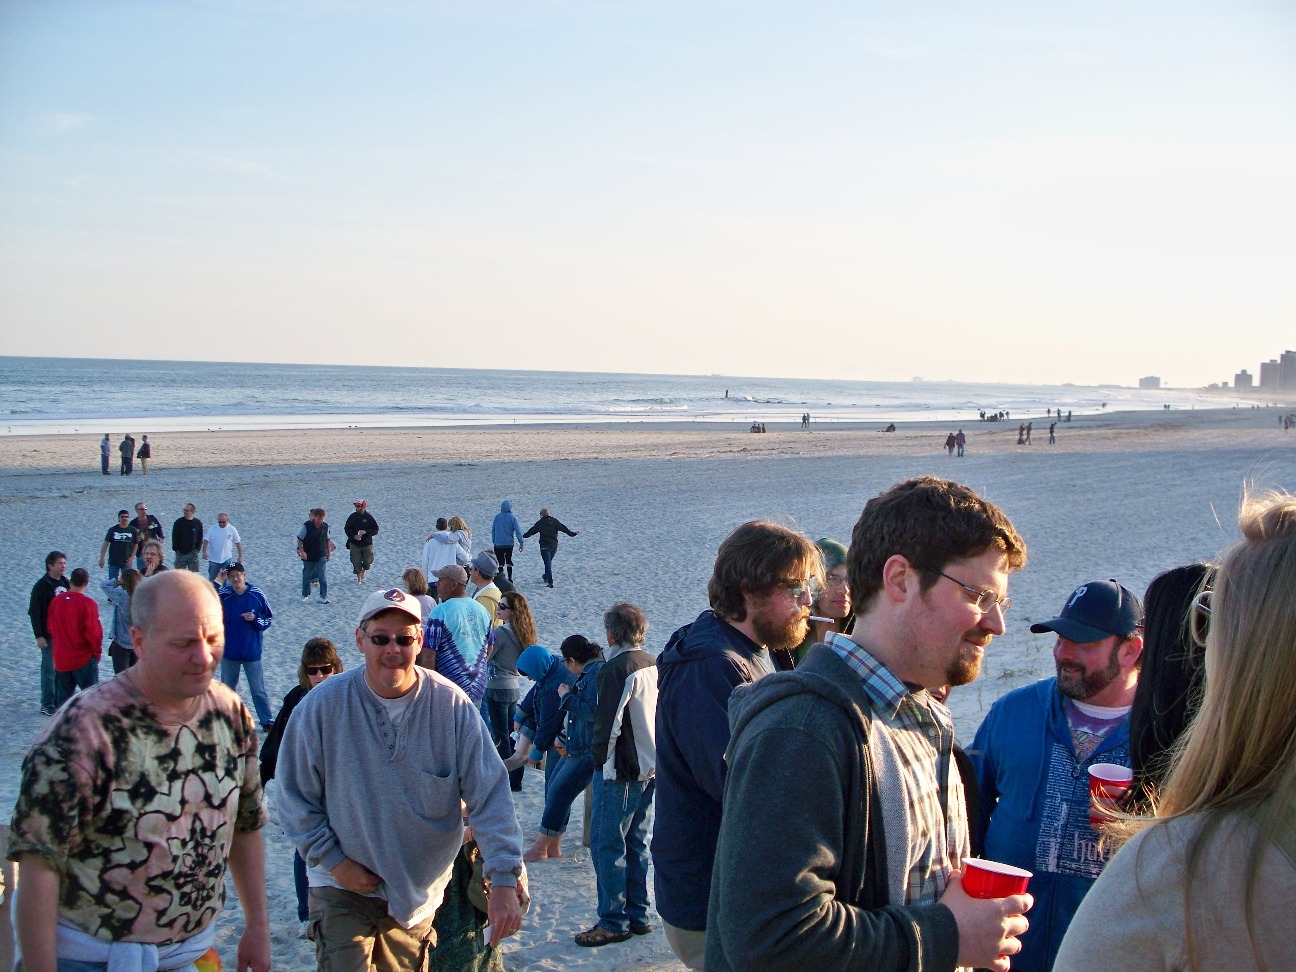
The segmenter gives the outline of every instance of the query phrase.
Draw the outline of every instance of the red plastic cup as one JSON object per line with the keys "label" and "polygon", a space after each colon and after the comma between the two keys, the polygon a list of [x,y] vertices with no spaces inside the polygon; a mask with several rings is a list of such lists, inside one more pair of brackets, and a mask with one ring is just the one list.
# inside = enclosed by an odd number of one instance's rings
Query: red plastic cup
{"label": "red plastic cup", "polygon": [[1096,804],[1097,801],[1112,803],[1120,799],[1131,786],[1133,777],[1132,769],[1116,764],[1101,763],[1091,765],[1088,770],[1091,800],[1090,823],[1096,830],[1108,819]]}
{"label": "red plastic cup", "polygon": [[1001,898],[1026,892],[1032,872],[1013,866],[997,862],[975,858],[964,858],[963,865],[962,887],[970,897],[981,899]]}

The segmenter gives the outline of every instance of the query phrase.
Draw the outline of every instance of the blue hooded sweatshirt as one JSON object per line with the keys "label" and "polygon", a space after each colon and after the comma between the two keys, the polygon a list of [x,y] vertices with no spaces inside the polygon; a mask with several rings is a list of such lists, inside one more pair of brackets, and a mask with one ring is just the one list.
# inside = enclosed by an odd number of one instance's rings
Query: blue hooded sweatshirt
{"label": "blue hooded sweatshirt", "polygon": [[[224,658],[231,661],[261,661],[263,649],[263,634],[272,624],[272,611],[263,593],[258,587],[248,584],[242,594],[236,593],[230,584],[220,587],[217,593],[222,604],[225,630],[225,641]],[[249,622],[242,615],[250,611],[255,617]]]}
{"label": "blue hooded sweatshirt", "polygon": [[562,730],[566,711],[557,692],[560,684],[574,685],[575,678],[567,668],[561,656],[538,645],[531,645],[523,651],[517,662],[518,671],[536,683],[519,705],[519,724],[532,738],[531,760],[538,762]]}
{"label": "blue hooded sweatshirt", "polygon": [[515,541],[520,547],[523,543],[523,537],[518,518],[512,513],[510,500],[504,500],[501,504],[500,512],[495,516],[492,525],[492,544],[496,547],[503,547],[512,546]]}
{"label": "blue hooded sweatshirt", "polygon": [[658,661],[658,703],[656,713],[656,814],[652,843],[657,911],[666,922],[684,930],[705,930],[712,868],[717,846],[722,807],[724,756],[730,737],[728,702],[734,687],[757,681],[767,670],[758,657],[761,647],[708,610],[672,635]]}

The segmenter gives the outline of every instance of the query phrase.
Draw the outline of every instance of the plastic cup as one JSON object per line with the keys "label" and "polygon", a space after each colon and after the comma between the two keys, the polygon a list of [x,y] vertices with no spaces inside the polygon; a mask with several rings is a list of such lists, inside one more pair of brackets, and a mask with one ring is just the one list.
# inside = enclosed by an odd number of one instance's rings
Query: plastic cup
{"label": "plastic cup", "polygon": [[1109,819],[1102,809],[1102,804],[1111,804],[1120,799],[1131,786],[1133,777],[1132,769],[1116,764],[1101,763],[1091,765],[1088,770],[1091,801],[1090,824],[1096,829]]}
{"label": "plastic cup", "polygon": [[982,899],[1001,898],[1026,892],[1032,872],[1013,866],[997,862],[976,858],[966,858],[963,862],[964,870],[962,881],[963,890],[971,897]]}

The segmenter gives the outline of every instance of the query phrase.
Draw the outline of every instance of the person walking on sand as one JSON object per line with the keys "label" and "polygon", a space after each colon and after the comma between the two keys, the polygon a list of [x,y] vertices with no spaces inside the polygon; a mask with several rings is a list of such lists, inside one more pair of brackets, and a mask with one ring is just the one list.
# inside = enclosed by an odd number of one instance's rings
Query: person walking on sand
{"label": "person walking on sand", "polygon": [[709,897],[705,966],[708,972],[757,969],[943,970],[959,967],[1014,968],[1030,895],[977,900],[964,891],[959,873],[970,850],[963,784],[956,764],[952,716],[925,688],[974,681],[991,638],[1004,633],[1009,575],[1025,565],[1026,547],[1005,514],[966,487],[937,477],[919,477],[896,485],[867,503],[853,531],[847,570],[859,611],[850,635],[835,633],[811,648],[802,666],[735,689],[728,703],[723,803]]}
{"label": "person walking on sand", "polygon": [[203,525],[201,520],[196,518],[196,508],[194,504],[188,503],[184,506],[182,516],[174,521],[172,529],[172,547],[174,554],[174,568],[184,569],[195,573],[199,571],[199,556],[203,543]]}
{"label": "person walking on sand", "polygon": [[98,682],[98,664],[102,654],[103,633],[97,603],[85,594],[89,581],[89,571],[78,566],[70,575],[70,588],[57,596],[50,606],[48,622],[53,646],[53,659],[55,671],[55,707],[61,707],[79,689],[84,691]]}
{"label": "person walking on sand", "polygon": [[264,632],[272,625],[273,614],[264,594],[259,588],[247,583],[245,568],[240,562],[229,566],[225,572],[226,582],[218,591],[224,620],[225,638],[225,652],[220,664],[221,681],[232,690],[237,690],[241,670],[245,671],[257,716],[263,731],[269,731],[274,721],[265,684],[262,660]]}
{"label": "person walking on sand", "polygon": [[106,476],[110,475],[110,470],[109,466],[111,451],[111,444],[109,434],[105,433],[100,443],[101,463],[101,468],[102,474]]}
{"label": "person walking on sand", "polygon": [[947,454],[952,456],[954,452],[956,444],[956,439],[955,434],[951,432],[947,435],[947,439],[945,441],[945,447],[947,450]]}
{"label": "person walking on sand", "polygon": [[725,750],[729,742],[728,701],[735,686],[756,681],[775,671],[769,650],[798,646],[808,629],[814,581],[823,573],[819,549],[804,535],[767,521],[752,521],[738,527],[721,543],[707,590],[711,608],[672,635],[658,661],[659,696],[656,716],[657,804],[652,844],[657,908],[673,953],[689,968],[701,970],[706,946],[708,897],[720,823]]}
{"label": "person walking on sand", "polygon": [[303,523],[296,536],[297,555],[302,562],[302,602],[309,602],[312,583],[318,581],[320,603],[329,605],[326,572],[325,568],[335,547],[329,535],[329,525],[325,520],[326,511],[321,507],[310,509],[310,518]]}
{"label": "person walking on sand", "polygon": [[36,739],[23,762],[21,787],[12,818],[8,856],[19,863],[22,879],[13,908],[17,942],[25,969],[132,967],[186,969],[214,947],[217,916],[225,909],[224,877],[228,866],[245,923],[236,948],[237,968],[269,972],[271,959],[261,827],[268,821],[257,772],[256,733],[238,697],[211,679],[222,653],[221,611],[210,583],[185,571],[173,571],[142,583],[135,593],[133,639],[139,663],[127,672],[99,684],[70,701]]}
{"label": "person walking on sand", "polygon": [[962,429],[959,429],[955,438],[957,457],[964,457],[966,441],[966,437]]}
{"label": "person walking on sand", "polygon": [[518,519],[512,511],[511,502],[506,499],[501,502],[500,512],[496,515],[492,523],[492,542],[497,562],[507,570],[507,577],[511,582],[513,577],[513,545],[516,538],[519,554],[524,550],[523,534]]}
{"label": "person walking on sand", "polygon": [[140,460],[142,474],[148,476],[148,466],[151,455],[151,446],[149,443],[147,434],[144,434],[140,445],[136,453],[136,457]]}
{"label": "person walking on sand", "polygon": [[524,538],[539,534],[539,547],[544,567],[543,582],[550,588],[554,587],[552,564],[556,554],[559,531],[573,538],[579,535],[578,531],[572,531],[550,514],[548,508],[541,508],[540,518],[523,536]]}
{"label": "person walking on sand", "polygon": [[1049,435],[1048,444],[1052,445],[1056,443],[1056,438],[1055,434],[1056,422],[1050,423],[1049,430],[1048,429]]}
{"label": "person walking on sand", "polygon": [[366,499],[358,499],[353,502],[355,510],[347,519],[344,525],[344,531],[347,537],[346,544],[358,585],[363,585],[367,572],[374,562],[373,539],[380,529],[375,519],[368,511]]}
{"label": "person walking on sand", "polygon": [[40,652],[40,712],[44,715],[51,715],[55,710],[55,674],[48,618],[50,606],[56,597],[70,588],[65,575],[67,559],[63,551],[49,551],[45,560],[45,573],[34,585],[29,598],[29,615],[37,647]]}
{"label": "person walking on sand", "polygon": [[202,540],[202,558],[208,561],[208,579],[215,582],[218,575],[233,563],[242,563],[244,559],[241,538],[237,529],[231,524],[227,513],[221,511],[217,516],[217,527],[211,529]]}

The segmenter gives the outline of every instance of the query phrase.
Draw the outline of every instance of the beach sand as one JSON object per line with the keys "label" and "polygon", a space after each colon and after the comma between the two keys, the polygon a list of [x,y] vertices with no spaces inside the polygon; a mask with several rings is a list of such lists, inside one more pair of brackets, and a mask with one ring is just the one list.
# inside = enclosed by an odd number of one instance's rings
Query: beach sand
{"label": "beach sand", "polygon": [[[26,614],[27,598],[48,550],[61,549],[99,581],[98,548],[117,511],[143,499],[168,529],[188,501],[208,525],[224,510],[242,534],[250,581],[265,590],[276,616],[266,638],[267,681],[274,707],[293,685],[301,644],[321,634],[338,642],[348,666],[355,664],[354,619],[365,591],[398,583],[438,515],[462,514],[474,531],[474,551],[489,545],[489,524],[503,498],[511,499],[525,530],[544,506],[581,536],[560,539],[553,591],[543,588],[538,550],[529,542],[515,575],[533,605],[542,642],[554,648],[571,632],[601,640],[601,612],[615,600],[632,600],[648,612],[652,651],[706,607],[705,588],[716,549],[727,532],[748,519],[766,518],[846,542],[866,500],[899,480],[918,474],[946,475],[967,484],[1006,510],[1029,546],[1029,563],[1012,581],[1008,633],[991,644],[981,679],[950,698],[961,738],[969,741],[988,706],[1004,692],[1052,672],[1049,637],[1028,633],[1030,620],[1054,617],[1069,592],[1082,581],[1113,577],[1140,593],[1157,573],[1179,564],[1213,557],[1236,537],[1236,506],[1244,481],[1296,489],[1296,433],[1283,433],[1272,409],[1104,414],[1058,425],[1058,445],[1047,446],[1047,420],[1034,419],[1033,446],[1016,446],[1017,423],[966,423],[967,457],[949,457],[942,446],[951,425],[913,424],[887,435],[873,426],[775,428],[761,436],[728,426],[673,425],[195,433],[157,436],[150,476],[100,476],[97,447],[99,435],[0,438],[0,583],[9,593],[0,604],[5,702],[0,712],[0,805],[13,807],[23,754],[45,721],[38,715],[38,660]],[[563,859],[531,866],[534,906],[505,952],[509,969],[677,969],[662,932],[594,950],[578,948],[570,936],[597,920],[592,866],[579,844],[583,808],[577,800]],[[380,526],[371,581],[363,590],[356,586],[343,550],[329,566],[331,605],[302,604],[294,536],[311,506],[324,505],[336,536],[357,497],[365,497]],[[290,848],[273,823],[266,833],[274,965],[283,971],[314,968],[313,946],[297,937]],[[516,806],[527,842],[536,833],[542,801],[542,775],[531,771]],[[221,920],[218,942],[230,969],[242,918],[233,904]]]}

